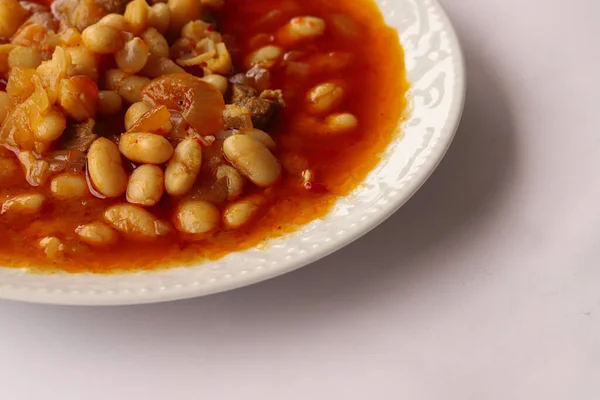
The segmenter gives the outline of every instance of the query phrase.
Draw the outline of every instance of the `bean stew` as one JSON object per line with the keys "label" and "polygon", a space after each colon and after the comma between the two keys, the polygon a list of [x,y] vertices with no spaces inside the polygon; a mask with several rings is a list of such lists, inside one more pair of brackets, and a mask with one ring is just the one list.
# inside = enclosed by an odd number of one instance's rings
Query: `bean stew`
{"label": "bean stew", "polygon": [[339,197],[346,196],[362,182],[394,136],[405,107],[406,85],[402,51],[396,31],[386,26],[373,0],[170,0],[166,1],[86,0],[25,1],[0,0],[0,239],[0,266],[28,267],[37,272],[57,271],[106,273],[185,265],[243,250],[288,233],[329,212]]}

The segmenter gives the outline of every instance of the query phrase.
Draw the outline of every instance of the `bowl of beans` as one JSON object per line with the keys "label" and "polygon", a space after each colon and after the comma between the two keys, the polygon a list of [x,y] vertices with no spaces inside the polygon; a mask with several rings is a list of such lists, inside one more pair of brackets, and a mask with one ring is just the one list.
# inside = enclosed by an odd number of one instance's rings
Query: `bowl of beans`
{"label": "bowl of beans", "polygon": [[403,205],[433,172],[451,142],[461,114],[465,90],[464,68],[460,47],[448,19],[435,0],[258,0],[131,0],[0,0],[0,238],[0,298],[47,303],[97,305],[147,303],[194,297],[245,286],[289,272],[325,256],[365,234]]}

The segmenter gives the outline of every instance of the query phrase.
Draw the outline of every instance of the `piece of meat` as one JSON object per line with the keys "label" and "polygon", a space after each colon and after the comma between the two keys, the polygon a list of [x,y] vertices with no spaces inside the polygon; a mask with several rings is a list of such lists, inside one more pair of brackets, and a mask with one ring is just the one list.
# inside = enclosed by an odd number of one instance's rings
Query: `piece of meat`
{"label": "piece of meat", "polygon": [[234,83],[232,90],[232,103],[237,104],[243,101],[247,98],[258,97],[259,95],[257,90],[247,85],[238,83]]}
{"label": "piece of meat", "polygon": [[92,118],[87,121],[82,123],[71,125],[63,135],[63,141],[58,147],[63,150],[76,150],[85,153],[91,145],[98,137],[94,132],[95,121]]}
{"label": "piece of meat", "polygon": [[260,94],[259,98],[264,99],[272,101],[276,103],[281,107],[285,107],[285,102],[283,98],[283,92],[280,90],[265,90]]}
{"label": "piece of meat", "polygon": [[229,130],[234,129],[240,130],[242,129],[253,128],[252,115],[251,111],[246,107],[234,104],[225,105],[225,109],[223,113],[223,117],[225,124],[225,128]]}
{"label": "piece of meat", "polygon": [[246,107],[252,112],[252,121],[255,128],[261,129],[267,126],[277,110],[284,106],[282,92],[279,90],[266,90],[260,94],[253,88],[247,85],[235,84],[233,86],[232,103]]}

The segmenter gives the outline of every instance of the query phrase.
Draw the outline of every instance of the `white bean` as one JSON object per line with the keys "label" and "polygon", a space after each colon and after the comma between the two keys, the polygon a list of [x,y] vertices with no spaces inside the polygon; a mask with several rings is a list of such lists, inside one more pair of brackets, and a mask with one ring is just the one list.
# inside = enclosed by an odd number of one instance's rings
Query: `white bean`
{"label": "white bean", "polygon": [[224,95],[226,94],[228,87],[228,79],[223,76],[216,74],[211,74],[203,77],[202,80],[208,83],[214,87],[218,90]]}
{"label": "white bean", "polygon": [[252,137],[260,142],[271,151],[276,150],[276,143],[269,134],[261,130],[253,128],[254,129],[244,129],[240,131],[240,135],[241,134]]}
{"label": "white bean", "polygon": [[200,19],[202,7],[200,0],[168,0],[167,4],[170,10],[170,16],[169,31],[173,34],[180,35],[182,27],[190,21]]}
{"label": "white bean", "polygon": [[153,165],[142,165],[135,170],[130,177],[127,190],[127,199],[129,203],[145,206],[154,206],[159,202],[164,192],[164,175],[163,171],[160,167]]}
{"label": "white bean", "polygon": [[204,234],[218,229],[220,221],[220,212],[214,205],[208,202],[199,200],[186,200],[181,203],[175,217],[175,227],[181,232],[191,234]]}
{"label": "white bean", "polygon": [[352,131],[358,127],[358,120],[353,114],[349,113],[338,113],[330,115],[326,119],[326,124],[333,133],[346,133]]}
{"label": "white bean", "polygon": [[167,193],[174,196],[182,196],[189,192],[196,180],[202,164],[202,147],[198,140],[194,138],[187,138],[177,145],[173,156],[166,167],[165,176],[165,185]]}
{"label": "white bean", "polygon": [[279,43],[288,46],[292,45],[300,41],[315,39],[324,34],[326,27],[325,21],[319,18],[310,16],[303,16],[301,17],[295,17],[286,25],[277,32],[276,37]]}
{"label": "white bean", "polygon": [[118,241],[118,235],[111,227],[104,223],[99,221],[96,221],[91,223],[82,225],[76,228],[75,232],[81,241],[92,246],[100,246],[113,244]]}
{"label": "white bean", "polygon": [[65,200],[69,199],[80,198],[86,195],[88,192],[87,182],[83,176],[70,173],[61,173],[52,179],[50,186],[53,196],[59,199]]}
{"label": "white bean", "polygon": [[255,184],[261,187],[267,187],[276,183],[281,175],[281,165],[265,145],[250,136],[242,135],[235,135],[226,139],[223,144],[223,150],[226,157],[238,170]]}
{"label": "white bean", "polygon": [[64,255],[65,247],[62,241],[56,237],[49,236],[44,238],[39,241],[39,245],[43,250],[48,259],[57,260],[62,259]]}
{"label": "white bean", "polygon": [[124,14],[124,18],[127,23],[129,30],[135,34],[139,34],[147,28],[149,24],[149,20],[150,8],[145,0],[133,0],[128,3],[125,9]]}
{"label": "white bean", "polygon": [[264,203],[264,199],[258,197],[258,196],[254,196],[229,204],[225,210],[223,216],[224,225],[229,229],[238,229],[252,221],[257,215]]}
{"label": "white bean", "polygon": [[313,114],[320,115],[328,113],[341,104],[344,98],[345,91],[344,88],[334,83],[329,82],[327,83],[319,84],[311,89],[307,94],[308,110]]}
{"label": "white bean", "polygon": [[157,3],[152,6],[150,10],[149,19],[149,25],[157,29],[158,31],[163,33],[166,32],[169,27],[170,23],[170,16],[171,12],[169,6],[164,3]]}
{"label": "white bean", "polygon": [[117,230],[125,234],[133,237],[142,239],[147,238],[155,238],[167,235],[171,230],[170,226],[165,222],[157,218],[151,213],[140,207],[128,204],[117,204],[107,209],[104,214],[104,220]]}
{"label": "white bean", "polygon": [[122,108],[122,99],[117,92],[113,91],[99,91],[98,96],[98,105],[97,110],[98,114],[103,115],[112,115],[116,114],[120,112]]}
{"label": "white bean", "polygon": [[129,29],[128,24],[124,16],[120,14],[113,13],[107,15],[103,17],[98,21],[96,25],[103,26],[108,26],[113,28],[119,31],[125,31]]}
{"label": "white bean", "polygon": [[124,43],[123,39],[119,31],[107,25],[102,25],[97,24],[87,27],[82,33],[82,40],[86,47],[92,51],[99,54],[110,54],[119,50],[123,47]]}
{"label": "white bean", "polygon": [[9,213],[10,214],[29,215],[39,213],[46,200],[45,196],[38,194],[24,194],[22,195],[18,195],[4,202],[0,212],[0,216]]}
{"label": "white bean", "polygon": [[125,117],[125,127],[128,131],[134,123],[144,114],[152,109],[150,105],[144,102],[136,102],[129,107],[126,112]]}
{"label": "white bean", "polygon": [[67,122],[65,117],[55,106],[45,115],[37,118],[31,122],[31,127],[36,138],[44,142],[51,142],[58,139],[63,133],[66,128]]}
{"label": "white bean", "polygon": [[150,133],[126,133],[120,136],[119,149],[124,156],[130,160],[135,162],[147,164],[161,164],[167,162],[173,154],[173,147],[165,137]]}
{"label": "white bean", "polygon": [[0,37],[10,38],[12,35],[16,33],[19,28],[25,21],[29,14],[25,8],[23,8],[17,0],[5,0],[0,2]]}
{"label": "white bean", "polygon": [[125,43],[122,49],[115,53],[115,61],[120,69],[127,73],[134,74],[142,70],[148,61],[149,55],[149,46],[140,38],[136,37]]}
{"label": "white bean", "polygon": [[150,80],[149,78],[134,75],[126,77],[121,81],[117,91],[122,98],[127,102],[131,104],[141,101],[141,92],[143,88]]}
{"label": "white bean", "polygon": [[129,75],[122,71],[118,69],[110,69],[106,71],[104,80],[105,84],[107,90],[117,91],[118,92],[123,83],[126,79],[130,77]]}
{"label": "white bean", "polygon": [[105,138],[98,138],[92,144],[88,152],[87,159],[87,166],[90,179],[97,191],[107,197],[119,197],[126,191],[128,179],[127,174],[124,169],[120,152],[116,144]]}
{"label": "white bean", "polygon": [[261,67],[268,68],[272,67],[284,54],[284,50],[278,46],[272,45],[267,45],[257,50],[250,54],[246,60],[246,67],[250,68],[256,65],[260,65]]}
{"label": "white bean", "polygon": [[166,39],[157,29],[153,28],[149,28],[142,34],[141,38],[145,41],[149,48],[150,55],[158,57],[169,57],[170,53],[169,45]]}

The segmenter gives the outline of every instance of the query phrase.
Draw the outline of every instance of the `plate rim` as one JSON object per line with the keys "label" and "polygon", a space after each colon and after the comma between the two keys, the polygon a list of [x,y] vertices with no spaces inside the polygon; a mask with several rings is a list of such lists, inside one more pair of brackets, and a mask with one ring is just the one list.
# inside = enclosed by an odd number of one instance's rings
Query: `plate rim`
{"label": "plate rim", "polygon": [[[40,289],[4,284],[0,275],[0,298],[25,302],[62,305],[126,305],[156,303],[200,297],[251,285],[283,275],[318,261],[347,246],[372,231],[402,207],[426,182],[442,160],[453,140],[462,116],[466,94],[466,69],[463,51],[456,32],[447,14],[438,0],[413,0],[421,7],[425,7],[429,13],[438,18],[452,49],[452,64],[455,76],[453,96],[446,121],[440,129],[443,133],[438,141],[429,148],[431,152],[417,171],[402,190],[402,194],[393,199],[388,206],[363,224],[354,228],[344,236],[322,247],[317,251],[305,253],[286,265],[278,268],[266,269],[259,273],[236,279],[224,279],[215,281],[206,285],[194,285],[188,286],[177,284],[168,287],[163,285],[156,290],[149,290],[143,287],[138,290],[124,291],[90,291]],[[60,279],[61,273],[46,276],[50,279]],[[387,0],[382,0],[380,8],[386,5]],[[153,274],[152,270],[137,274]],[[195,267],[174,267],[183,270]],[[81,274],[82,277],[97,276]],[[294,232],[284,237],[294,236]],[[207,264],[200,268],[208,268]]]}

